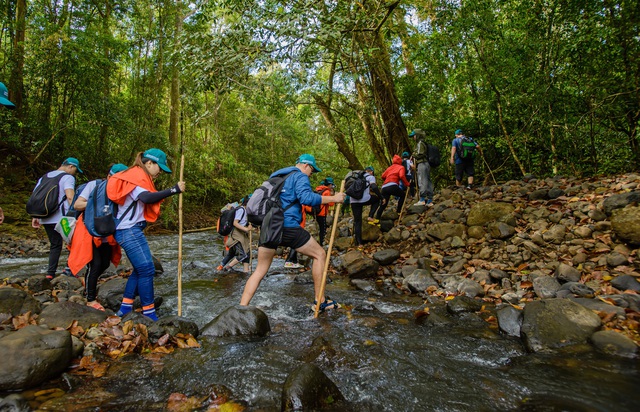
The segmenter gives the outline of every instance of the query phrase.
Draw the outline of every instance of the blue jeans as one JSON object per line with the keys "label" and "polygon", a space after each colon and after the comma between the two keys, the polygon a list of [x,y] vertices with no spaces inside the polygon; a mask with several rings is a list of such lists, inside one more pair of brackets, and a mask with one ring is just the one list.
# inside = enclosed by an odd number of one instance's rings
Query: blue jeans
{"label": "blue jeans", "polygon": [[141,305],[144,307],[154,303],[154,292],[153,285],[155,269],[150,249],[147,241],[142,230],[146,227],[146,222],[141,222],[128,229],[116,230],[115,237],[116,240],[124,250],[133,267],[133,271],[129,277],[125,287],[124,298],[134,299],[137,291],[140,297]]}

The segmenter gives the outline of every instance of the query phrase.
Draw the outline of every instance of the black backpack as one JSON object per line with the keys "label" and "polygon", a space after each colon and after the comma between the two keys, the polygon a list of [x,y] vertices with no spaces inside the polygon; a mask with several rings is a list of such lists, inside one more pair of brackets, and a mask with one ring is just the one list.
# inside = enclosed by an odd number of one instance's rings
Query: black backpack
{"label": "black backpack", "polygon": [[460,151],[459,156],[463,159],[474,159],[477,153],[476,144],[471,137],[463,136],[460,141]]}
{"label": "black backpack", "polygon": [[428,148],[428,162],[431,167],[438,167],[441,163],[440,149],[437,146],[428,144],[427,146]]}
{"label": "black backpack", "polygon": [[345,178],[345,194],[349,196],[354,199],[359,200],[363,198],[365,191],[370,186],[366,179],[366,172],[357,170],[348,173]]}
{"label": "black backpack", "polygon": [[26,210],[29,215],[35,218],[45,218],[54,214],[66,200],[66,195],[61,202],[58,201],[60,189],[59,188],[59,183],[62,177],[68,174],[66,173],[61,173],[51,178],[45,175],[41,178],[40,183],[34,190],[26,204]]}
{"label": "black backpack", "polygon": [[217,230],[220,235],[225,236],[230,234],[234,228],[234,223],[236,211],[242,207],[238,207],[223,211],[220,216]]}
{"label": "black backpack", "polygon": [[84,189],[86,187],[87,183],[83,183],[83,184],[79,186],[75,189],[75,193],[69,209],[66,214],[67,217],[73,217],[77,219],[82,213],[83,212],[75,210],[74,206],[77,199]]}

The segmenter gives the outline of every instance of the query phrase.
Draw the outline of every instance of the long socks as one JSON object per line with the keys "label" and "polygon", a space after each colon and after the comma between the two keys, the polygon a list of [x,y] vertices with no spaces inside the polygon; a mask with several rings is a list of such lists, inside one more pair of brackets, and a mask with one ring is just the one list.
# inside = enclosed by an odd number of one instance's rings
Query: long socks
{"label": "long socks", "polygon": [[144,315],[150,318],[154,321],[155,321],[159,320],[156,314],[154,303],[151,304],[143,307],[143,315]]}
{"label": "long socks", "polygon": [[130,298],[123,298],[120,308],[116,314],[116,315],[121,317],[127,314],[132,311],[133,307],[133,304],[134,300]]}

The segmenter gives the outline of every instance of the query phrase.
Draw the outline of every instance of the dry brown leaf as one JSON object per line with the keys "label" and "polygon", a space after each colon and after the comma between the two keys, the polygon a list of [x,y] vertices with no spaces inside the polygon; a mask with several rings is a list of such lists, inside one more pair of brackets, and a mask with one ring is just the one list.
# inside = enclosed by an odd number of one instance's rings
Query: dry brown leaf
{"label": "dry brown leaf", "polygon": [[105,376],[107,371],[109,367],[109,363],[99,363],[93,368],[92,372],[92,376],[96,378],[102,377]]}
{"label": "dry brown leaf", "polygon": [[188,340],[187,338],[187,343],[190,348],[200,348],[201,346],[193,336],[189,336]]}
{"label": "dry brown leaf", "polygon": [[159,340],[158,338],[158,343],[157,341],[158,346],[165,346],[169,340],[170,339],[170,335],[168,334],[164,334]]}
{"label": "dry brown leaf", "polygon": [[171,347],[168,347],[161,346],[154,348],[152,352],[155,353],[160,353],[169,354],[173,352],[175,350]]}
{"label": "dry brown leaf", "polygon": [[134,324],[132,320],[127,320],[122,327],[122,333],[125,335],[129,334],[133,328]]}

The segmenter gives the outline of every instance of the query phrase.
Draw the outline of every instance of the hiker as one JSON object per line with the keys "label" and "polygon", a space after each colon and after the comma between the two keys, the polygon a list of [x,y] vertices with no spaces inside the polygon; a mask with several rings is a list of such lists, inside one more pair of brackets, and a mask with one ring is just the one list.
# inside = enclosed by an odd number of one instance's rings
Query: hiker
{"label": "hiker", "polygon": [[[384,180],[381,190],[382,195],[384,200],[378,209],[376,219],[377,217],[378,222],[390,200],[391,196],[398,196],[397,213],[400,215],[405,198],[405,190],[410,190],[408,189],[410,182],[406,179],[405,169],[402,165],[402,160],[400,156],[394,154],[391,166],[385,170],[381,176]],[[402,188],[400,184],[404,185]]]}
{"label": "hiker", "polygon": [[46,276],[48,279],[52,279],[56,276],[56,272],[63,245],[63,238],[55,229],[56,225],[69,209],[74,196],[75,176],[77,172],[82,173],[78,159],[70,157],[63,161],[61,165],[57,170],[51,171],[46,174],[39,179],[33,191],[35,193],[39,186],[48,182],[54,185],[53,179],[58,179],[57,183],[58,189],[57,209],[52,213],[45,217],[38,218],[32,217],[32,227],[37,229],[43,226],[47,235],[50,244],[49,253],[48,266]]}
{"label": "hiker", "polygon": [[409,137],[413,137],[416,142],[416,145],[413,156],[417,164],[416,171],[418,187],[420,196],[420,200],[414,205],[419,206],[433,206],[433,201],[434,187],[430,177],[431,167],[428,160],[428,145],[424,140],[426,136],[425,132],[421,129],[414,129],[409,135]]}
{"label": "hiker", "polygon": [[0,83],[0,105],[1,105],[8,108],[9,109],[15,109],[15,104],[11,102],[8,98],[8,90],[4,83]]}
{"label": "hiker", "polygon": [[459,129],[455,131],[455,137],[452,142],[450,164],[455,165],[455,172],[456,186],[458,187],[462,186],[463,174],[467,174],[468,180],[467,189],[472,189],[474,178],[474,163],[475,153],[478,152],[482,153],[481,147],[473,138],[465,136],[462,130]]}
{"label": "hiker", "polygon": [[402,164],[405,169],[406,178],[409,182],[409,190],[410,188],[409,196],[415,197],[416,191],[416,185],[414,173],[415,167],[414,162],[409,152],[405,151],[402,154]]}
{"label": "hiker", "polygon": [[[87,301],[87,305],[98,310],[105,311],[104,307],[96,300],[98,279],[112,262],[116,267],[121,259],[121,250],[113,235],[105,237],[93,237],[88,231],[84,222],[84,214],[80,213],[77,219],[67,264],[71,272],[75,277],[88,263],[89,267],[85,274],[84,283]],[[74,210],[81,212],[85,210],[90,195],[101,180],[97,179],[88,182],[73,204]],[[116,173],[126,170],[126,165],[119,163],[110,167],[107,179]]]}
{"label": "hiker", "polygon": [[[320,243],[321,247],[324,243],[327,227],[327,216],[329,212],[329,208],[336,203],[327,203],[319,206],[319,209],[315,215],[316,220],[318,224],[319,245]],[[327,177],[316,187],[315,191],[323,196],[332,196],[335,192],[335,186],[333,178]]]}
{"label": "hiker", "polygon": [[354,235],[356,241],[356,245],[359,249],[363,248],[364,243],[362,239],[362,219],[363,207],[370,204],[371,206],[368,218],[368,223],[375,224],[380,223],[374,217],[382,198],[382,202],[386,202],[377,186],[373,167],[368,165],[365,169],[365,177],[369,186],[367,191],[365,190],[362,199],[357,199],[351,198],[350,203],[353,214]]}
{"label": "hiker", "polygon": [[249,242],[249,232],[253,229],[252,225],[248,222],[247,215],[245,208],[250,196],[246,196],[240,201],[240,205],[236,209],[233,224],[233,228],[226,240],[226,247],[228,247],[228,252],[221,264],[216,268],[218,271],[231,270],[237,263],[243,263],[243,269],[245,273],[250,273],[250,260],[251,246]]}
{"label": "hiker", "polygon": [[298,262],[298,259],[296,250],[290,247],[287,257],[285,261],[284,267],[287,269],[296,269],[303,268],[304,266]]}
{"label": "hiker", "polygon": [[[303,154],[297,160],[295,166],[281,169],[273,173],[270,177],[274,177],[291,173],[285,181],[280,194],[281,205],[284,211],[284,227],[282,231],[282,237],[279,245],[290,247],[301,253],[313,258],[312,275],[314,283],[314,300],[320,292],[325,261],[327,257],[325,251],[309,233],[301,227],[302,219],[302,204],[311,206],[336,202],[342,202],[345,197],[345,193],[337,193],[332,196],[321,196],[313,191],[308,177],[313,173],[322,171],[317,165],[314,156],[307,154]],[[268,271],[276,252],[277,244],[274,248],[259,245],[257,267],[247,281],[239,305],[248,306],[262,280]],[[320,311],[339,307],[339,303],[321,296]]]}
{"label": "hiker", "polygon": [[[132,311],[135,295],[139,295],[144,315],[155,321],[158,319],[155,311],[153,286],[155,269],[151,252],[143,231],[147,224],[155,222],[159,216],[161,201],[170,196],[184,192],[186,184],[181,180],[173,187],[157,192],[153,181],[163,172],[172,173],[167,164],[166,154],[161,149],[153,148],[137,154],[134,164],[125,171],[115,174],[108,180],[107,187],[108,198],[119,206],[116,218],[120,220],[114,236],[116,240],[125,251],[133,269],[127,281],[121,305],[116,315],[121,317]],[[126,211],[134,203],[133,212]]]}

